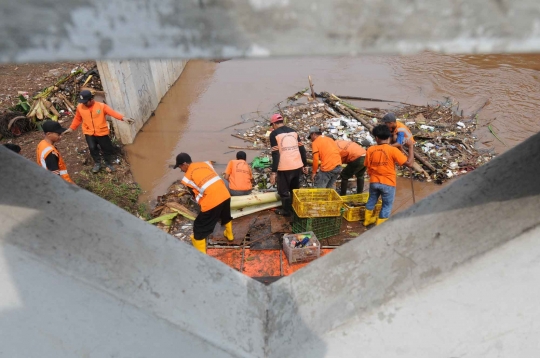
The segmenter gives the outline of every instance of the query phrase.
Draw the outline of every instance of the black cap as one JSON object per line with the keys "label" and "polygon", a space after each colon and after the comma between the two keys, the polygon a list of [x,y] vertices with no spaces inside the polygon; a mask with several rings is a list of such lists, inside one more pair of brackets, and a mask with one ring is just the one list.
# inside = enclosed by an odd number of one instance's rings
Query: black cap
{"label": "black cap", "polygon": [[92,94],[90,90],[82,90],[79,95],[78,99],[78,103],[82,103],[84,104],[91,100],[94,96]]}
{"label": "black cap", "polygon": [[396,122],[396,118],[395,114],[390,112],[385,115],[382,120],[383,123]]}
{"label": "black cap", "polygon": [[173,169],[175,169],[186,163],[191,163],[192,161],[190,156],[186,153],[181,153],[177,155],[176,159],[176,163]]}
{"label": "black cap", "polygon": [[44,133],[49,133],[51,132],[61,134],[67,130],[67,128],[63,128],[58,122],[51,120],[45,120],[42,124],[42,129]]}

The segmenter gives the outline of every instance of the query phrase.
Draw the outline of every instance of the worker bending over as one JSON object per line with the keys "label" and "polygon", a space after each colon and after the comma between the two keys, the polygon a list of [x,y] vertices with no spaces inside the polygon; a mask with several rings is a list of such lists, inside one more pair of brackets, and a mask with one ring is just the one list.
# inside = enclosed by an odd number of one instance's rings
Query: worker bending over
{"label": "worker bending over", "polygon": [[342,171],[340,175],[341,179],[341,186],[340,195],[346,195],[347,193],[348,180],[354,176],[356,176],[357,182],[357,187],[356,191],[358,195],[363,192],[364,184],[364,175],[366,171],[366,168],[364,164],[366,151],[362,146],[353,141],[339,140],[334,141],[340,150],[341,159],[342,163],[347,165]]}
{"label": "worker bending over", "polygon": [[55,146],[61,139],[62,134],[66,131],[57,121],[47,120],[42,123],[42,129],[44,133],[44,138],[38,145],[36,149],[36,160],[37,164],[44,168],[61,177],[66,181],[73,184],[73,182],[69,175],[64,161],[60,153]]}
{"label": "worker bending over", "polygon": [[[365,159],[365,163],[370,178],[369,197],[366,207],[365,214],[364,227],[375,223],[378,225],[387,220],[391,213],[396,191],[396,172],[395,165],[403,165],[411,167],[414,160],[412,147],[413,142],[406,142],[409,149],[408,158],[397,148],[390,145],[391,137],[391,133],[389,129],[386,125],[378,125],[373,129],[372,133],[375,138],[377,145],[368,148]],[[373,215],[373,211],[380,196],[382,199],[382,207],[378,218]]]}
{"label": "worker bending over", "polygon": [[280,114],[274,114],[271,118],[271,125],[273,129],[269,137],[272,150],[272,172],[270,176],[270,183],[273,185],[277,183],[278,194],[280,195],[282,203],[282,209],[275,210],[277,214],[285,216],[292,216],[292,207],[293,189],[300,189],[300,178],[302,171],[307,172],[307,161],[305,148],[298,135],[294,130],[284,125],[283,118]]}
{"label": "worker bending over", "polygon": [[[310,128],[308,137],[312,142],[313,163],[312,180],[315,188],[334,188],[338,177],[342,171],[340,150],[335,141],[331,138],[322,136],[322,133],[319,127],[314,126]],[[319,159],[321,163],[320,171],[317,173],[319,166]]]}
{"label": "worker bending over", "polygon": [[[382,121],[390,130],[392,135],[391,138],[391,145],[403,151],[403,146],[408,147],[408,143],[412,143],[411,150],[413,150],[415,142],[413,135],[409,128],[404,124],[398,121],[394,113],[388,113],[383,117]],[[422,168],[420,164],[413,162],[412,168],[417,172],[423,174],[426,178],[430,177],[428,173]]]}
{"label": "worker bending over", "polygon": [[101,162],[100,149],[103,154],[105,166],[113,173],[116,169],[113,167],[114,147],[109,136],[110,132],[105,115],[108,115],[122,121],[132,124],[134,120],[123,116],[123,115],[111,109],[108,105],[94,100],[94,95],[88,90],[83,90],[80,93],[74,119],[70,127],[64,134],[68,134],[77,129],[82,121],[82,130],[84,135],[91,155],[95,163],[92,169],[92,173],[98,173],[101,168]]}
{"label": "worker bending over", "polygon": [[206,239],[208,235],[212,233],[218,220],[221,220],[221,225],[225,227],[224,236],[230,241],[234,240],[232,229],[232,221],[230,205],[231,197],[223,181],[208,162],[198,162],[192,163],[191,157],[186,153],[179,153],[176,158],[176,163],[173,169],[180,168],[185,173],[181,183],[190,189],[196,201],[201,206],[201,211],[197,216],[193,225],[193,235],[191,235],[191,240],[194,247],[201,252],[206,254]]}
{"label": "worker bending over", "polygon": [[408,146],[409,142],[415,143],[412,133],[406,125],[398,121],[394,113],[388,113],[383,117],[382,121],[389,129],[391,133],[391,145],[400,149],[404,146]]}
{"label": "worker bending over", "polygon": [[225,183],[228,187],[231,196],[238,196],[251,194],[253,186],[253,178],[251,169],[249,165],[246,161],[246,152],[240,151],[236,153],[236,160],[229,161],[224,175]]}

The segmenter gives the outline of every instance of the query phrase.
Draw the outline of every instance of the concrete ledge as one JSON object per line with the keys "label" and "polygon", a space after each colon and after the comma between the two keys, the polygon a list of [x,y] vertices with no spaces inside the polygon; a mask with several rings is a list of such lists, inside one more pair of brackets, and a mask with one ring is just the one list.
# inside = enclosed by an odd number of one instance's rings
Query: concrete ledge
{"label": "concrete ledge", "polygon": [[[358,352],[366,352],[367,356],[404,357],[435,356],[461,356],[455,352],[489,357],[482,348],[491,353],[501,341],[508,342],[499,349],[503,356],[531,356],[539,342],[527,337],[540,336],[540,326],[535,321],[540,315],[540,308],[530,304],[515,306],[515,302],[537,302],[540,290],[522,281],[530,269],[531,278],[540,275],[540,266],[533,264],[540,259],[539,237],[540,187],[538,183],[540,168],[532,163],[540,162],[540,135],[537,134],[518,146],[388,221],[294,274],[271,285],[269,320],[269,357],[292,356],[357,356]],[[531,335],[524,337],[522,329],[507,332],[508,325],[531,327]],[[497,337],[507,335],[504,339],[481,342],[480,337]],[[520,343],[525,354],[514,354]],[[391,324],[393,320],[400,320],[400,330]],[[436,343],[420,337],[437,337]],[[452,306],[455,316],[444,310]],[[516,313],[519,321],[508,318]],[[404,318],[399,310],[403,308],[407,312]],[[483,324],[489,311],[489,324]],[[466,336],[475,331],[474,339]],[[441,292],[453,293],[445,297]]]}
{"label": "concrete ledge", "polygon": [[[67,182],[0,146],[0,293],[0,341],[4,342],[0,353],[18,352],[19,347],[26,345],[27,357],[73,357],[76,352],[101,352],[90,356],[113,356],[132,357],[136,347],[160,347],[165,337],[179,340],[165,345],[165,356],[177,356],[182,345],[191,356],[262,357],[264,342],[262,333],[266,317],[267,291],[263,285],[231,269],[217,260],[199,253],[194,249],[100,198]],[[35,345],[27,344],[30,336]],[[14,332],[27,332],[17,337]]]}
{"label": "concrete ledge", "polygon": [[193,1],[151,0],[143,2],[124,0],[57,0],[46,4],[35,0],[25,0],[21,2],[4,1],[0,5],[0,62],[50,61],[91,59],[220,58],[272,56],[354,55],[361,53],[407,53],[429,50],[452,53],[503,52],[531,52],[540,50],[540,3],[535,0],[486,0],[451,2],[440,0],[383,1],[313,0],[203,0]]}
{"label": "concrete ledge", "polygon": [[508,357],[534,356],[540,348],[540,310],[538,306],[540,271],[540,188],[539,183],[540,133],[522,144],[348,244],[267,288],[171,237],[95,196],[68,184],[29,161],[0,147],[0,292],[0,327],[1,353],[23,352],[25,356],[132,356],[134,351],[150,357],[155,346],[164,356],[177,356],[179,348],[186,356],[207,357],[355,357],[359,355],[388,357],[461,356],[490,357],[497,355]]}

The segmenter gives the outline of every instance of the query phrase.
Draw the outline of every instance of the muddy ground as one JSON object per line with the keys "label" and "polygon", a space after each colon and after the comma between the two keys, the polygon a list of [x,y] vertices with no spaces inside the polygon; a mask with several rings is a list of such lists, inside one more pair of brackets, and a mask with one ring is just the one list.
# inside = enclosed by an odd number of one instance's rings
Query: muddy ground
{"label": "muddy ground", "polygon": [[[103,170],[96,175],[91,172],[93,161],[90,155],[80,126],[75,132],[64,136],[57,146],[65,161],[70,175],[77,185],[113,203],[135,215],[146,217],[147,207],[143,204],[139,204],[138,200],[141,190],[134,180],[124,154],[122,146],[113,138],[113,142],[117,147],[118,160],[116,164],[116,172],[110,173]],[[28,92],[32,96],[54,83],[61,77],[69,74],[72,69],[78,66],[82,66],[89,69],[95,66],[95,62],[74,63],[68,62],[61,63],[35,64],[0,65],[0,112],[7,110],[18,102],[18,91]],[[35,150],[43,136],[42,132],[35,130],[14,138],[0,138],[0,144],[13,143],[21,146],[21,154],[30,161],[35,161]],[[61,124],[67,128],[74,118],[70,117]]]}

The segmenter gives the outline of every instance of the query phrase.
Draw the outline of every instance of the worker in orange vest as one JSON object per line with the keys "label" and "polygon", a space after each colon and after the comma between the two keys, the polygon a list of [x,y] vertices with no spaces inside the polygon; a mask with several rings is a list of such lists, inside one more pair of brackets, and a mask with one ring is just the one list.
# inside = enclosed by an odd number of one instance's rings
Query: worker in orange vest
{"label": "worker in orange vest", "polygon": [[74,183],[68,173],[66,165],[59,152],[56,148],[54,144],[61,140],[61,136],[66,130],[57,121],[47,120],[43,122],[42,127],[44,134],[44,138],[38,145],[36,151],[36,162],[44,168],[61,177],[66,181],[70,183]]}
{"label": "worker in orange vest", "polygon": [[[341,160],[340,150],[335,142],[332,138],[322,136],[322,132],[319,127],[314,126],[310,128],[308,137],[312,142],[313,165],[312,174],[312,179],[315,188],[335,188],[335,183],[343,168]],[[321,162],[320,171],[317,173],[319,166],[319,158]]]}
{"label": "worker in orange vest", "polygon": [[81,90],[78,100],[79,103],[77,107],[74,119],[70,127],[64,134],[68,134],[77,129],[82,121],[82,129],[92,157],[95,163],[92,169],[92,173],[98,173],[101,168],[101,162],[100,149],[103,154],[105,166],[112,172],[116,171],[112,164],[114,153],[114,147],[109,136],[110,131],[106,119],[106,115],[112,116],[118,120],[131,124],[135,121],[126,117],[110,108],[108,105],[94,100],[94,96],[90,90]]}
{"label": "worker in orange vest", "polygon": [[340,195],[345,196],[347,193],[348,180],[354,176],[356,176],[357,182],[357,187],[356,191],[358,195],[363,192],[364,184],[364,176],[366,169],[364,163],[366,151],[362,146],[353,141],[337,140],[335,142],[340,150],[340,152],[342,163],[347,165],[342,171],[340,175],[341,179],[341,186]]}
{"label": "worker in orange vest", "polygon": [[[397,148],[401,150],[411,144],[413,144],[410,147],[413,151],[415,142],[413,135],[410,129],[404,124],[398,121],[394,113],[391,112],[384,115],[382,121],[388,128],[392,134],[392,136],[390,139],[390,145]],[[412,168],[417,172],[423,175],[427,178],[429,178],[429,175],[419,163],[413,162]]]}
{"label": "worker in orange vest", "polygon": [[191,235],[191,240],[194,247],[201,252],[206,254],[206,239],[208,235],[212,233],[218,220],[221,220],[221,225],[225,227],[224,235],[229,242],[234,240],[232,229],[231,205],[231,197],[223,181],[209,162],[197,162],[193,163],[188,153],[179,153],[176,158],[176,164],[174,168],[179,168],[185,173],[181,183],[190,189],[196,201],[201,206],[201,211],[196,218],[193,225],[193,235]]}
{"label": "worker in orange vest", "polygon": [[277,188],[282,204],[282,209],[277,209],[274,213],[288,217],[292,215],[293,209],[292,205],[293,197],[293,190],[300,188],[300,180],[302,173],[307,174],[307,164],[306,151],[301,139],[293,129],[284,125],[284,120],[281,114],[275,113],[271,118],[270,122],[273,129],[269,137],[272,152],[272,171],[269,178],[272,185],[277,184]]}
{"label": "worker in orange vest", "polygon": [[236,155],[236,160],[229,161],[224,175],[225,183],[228,187],[231,196],[238,196],[251,194],[253,186],[253,178],[251,169],[249,165],[246,161],[247,156],[245,152],[239,151]]}
{"label": "worker in orange vest", "polygon": [[412,133],[408,127],[404,124],[398,121],[394,113],[389,112],[383,117],[382,121],[390,130],[392,135],[391,140],[391,145],[400,149],[404,146],[407,146],[410,141],[414,146],[415,142]]}

